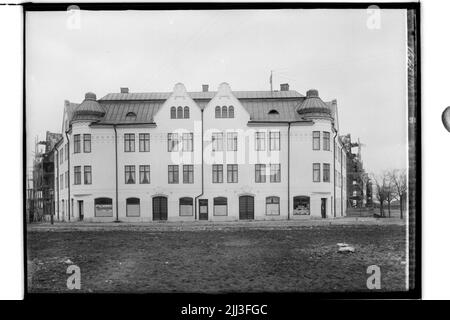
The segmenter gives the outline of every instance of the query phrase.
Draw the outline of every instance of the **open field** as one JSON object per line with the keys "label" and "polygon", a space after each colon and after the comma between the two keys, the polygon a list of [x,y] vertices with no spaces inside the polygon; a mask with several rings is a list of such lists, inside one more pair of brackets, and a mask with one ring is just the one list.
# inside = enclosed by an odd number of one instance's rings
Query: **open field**
{"label": "open field", "polygon": [[[72,263],[81,268],[81,292],[243,292],[366,291],[367,267],[375,264],[381,268],[381,291],[405,290],[405,227],[401,220],[367,219],[310,220],[306,221],[210,223],[85,224],[79,223],[49,225],[43,224],[30,226],[28,233],[28,284],[30,292],[73,292],[66,288],[66,269]],[[337,253],[337,242],[345,242],[355,247],[355,253]]]}

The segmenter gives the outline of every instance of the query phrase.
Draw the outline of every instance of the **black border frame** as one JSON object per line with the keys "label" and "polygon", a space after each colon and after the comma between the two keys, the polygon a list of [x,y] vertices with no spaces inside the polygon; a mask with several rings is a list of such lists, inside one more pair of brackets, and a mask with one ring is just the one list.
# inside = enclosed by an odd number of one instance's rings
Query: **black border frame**
{"label": "black border frame", "polygon": [[[421,171],[421,36],[420,13],[421,6],[419,2],[394,2],[390,3],[368,2],[345,3],[341,2],[325,3],[316,2],[306,3],[178,3],[138,3],[134,2],[126,3],[40,3],[29,2],[21,4],[23,9],[23,155],[23,234],[24,256],[24,294],[25,300],[51,301],[52,305],[64,298],[74,299],[104,296],[109,299],[113,297],[123,298],[128,296],[133,298],[146,297],[145,302],[151,302],[153,308],[157,307],[161,311],[166,312],[165,317],[171,316],[184,318],[189,316],[182,316],[179,311],[189,303],[204,306],[223,306],[227,304],[268,304],[270,312],[269,317],[284,314],[290,311],[299,311],[297,302],[291,303],[291,297],[295,301],[316,300],[345,299],[420,299],[422,294],[421,255],[422,228]],[[298,293],[237,293],[215,294],[191,293],[159,293],[137,294],[130,293],[124,294],[118,293],[66,293],[62,294],[50,293],[29,293],[27,285],[27,227],[25,206],[26,200],[26,163],[27,159],[26,144],[26,33],[26,12],[56,11],[66,11],[70,5],[76,5],[82,10],[106,10],[111,11],[134,10],[243,10],[304,9],[366,9],[373,4],[383,9],[402,9],[415,11],[416,35],[416,93],[417,97],[415,106],[412,111],[408,103],[408,117],[415,113],[416,118],[415,143],[415,149],[413,153],[409,147],[408,154],[410,160],[415,157],[415,191],[416,197],[412,200],[415,204],[414,246],[415,260],[410,262],[415,264],[414,281],[414,287],[408,291],[392,292],[361,292],[311,293],[302,292]],[[410,134],[411,128],[408,124],[408,144],[410,141]],[[226,318],[223,313],[214,318]]]}

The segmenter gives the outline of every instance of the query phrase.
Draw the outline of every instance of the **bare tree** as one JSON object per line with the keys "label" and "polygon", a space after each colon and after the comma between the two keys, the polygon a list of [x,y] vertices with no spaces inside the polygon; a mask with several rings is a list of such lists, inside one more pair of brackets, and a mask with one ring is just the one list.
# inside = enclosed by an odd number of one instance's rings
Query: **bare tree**
{"label": "bare tree", "polygon": [[383,218],[385,216],[384,211],[384,204],[387,200],[388,196],[387,192],[388,190],[388,179],[389,181],[387,174],[383,173],[384,174],[378,175],[372,174],[372,180],[374,181],[375,185],[375,195],[380,204],[380,214]]}
{"label": "bare tree", "polygon": [[391,215],[391,203],[396,197],[395,190],[391,176],[389,172],[385,172],[384,174],[385,182],[385,194],[386,200],[388,207],[388,216],[390,219]]}
{"label": "bare tree", "polygon": [[404,170],[393,170],[390,174],[390,180],[392,181],[393,189],[394,187],[395,197],[399,200],[400,206],[400,218],[403,219],[403,205],[405,201],[407,193],[407,186],[406,171]]}

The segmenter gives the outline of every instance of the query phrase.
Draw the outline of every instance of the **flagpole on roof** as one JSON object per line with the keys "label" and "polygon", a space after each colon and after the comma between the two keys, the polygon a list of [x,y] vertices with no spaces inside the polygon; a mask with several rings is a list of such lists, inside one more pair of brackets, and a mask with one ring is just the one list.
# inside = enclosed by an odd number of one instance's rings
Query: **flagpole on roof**
{"label": "flagpole on roof", "polygon": [[271,70],[270,75],[270,88],[271,94],[272,96],[273,88],[273,83],[272,79],[273,75],[273,70]]}

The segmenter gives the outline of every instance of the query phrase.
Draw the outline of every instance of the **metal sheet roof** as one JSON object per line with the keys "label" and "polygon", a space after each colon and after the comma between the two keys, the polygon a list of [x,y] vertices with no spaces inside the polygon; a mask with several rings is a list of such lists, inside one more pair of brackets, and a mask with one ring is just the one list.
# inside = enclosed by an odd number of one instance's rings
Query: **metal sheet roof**
{"label": "metal sheet roof", "polygon": [[[100,103],[106,112],[104,117],[98,123],[108,124],[129,123],[153,123],[153,118],[156,113],[163,104],[163,101],[157,102],[158,101],[148,102],[108,102],[100,101]],[[126,115],[130,112],[136,113],[136,118],[132,120],[130,119],[126,119]]]}
{"label": "metal sheet roof", "polygon": [[[300,98],[304,96],[296,91],[290,90],[288,91],[233,91],[234,96],[238,99],[266,99],[289,98]],[[169,98],[172,92],[148,92],[146,93],[110,93],[100,99],[100,101],[115,100],[113,101],[136,100],[141,100],[145,101],[154,100],[165,100]],[[188,92],[191,98],[195,100],[200,99],[205,99],[210,100],[215,96],[217,92],[213,91],[206,92]]]}
{"label": "metal sheet roof", "polygon": [[[259,99],[255,99],[253,100],[244,100],[240,101],[244,108],[249,112],[251,121],[283,121],[298,120],[302,120],[301,116],[295,111],[297,106],[300,104],[303,99]],[[270,110],[274,110],[278,112],[278,114],[269,114]]]}

